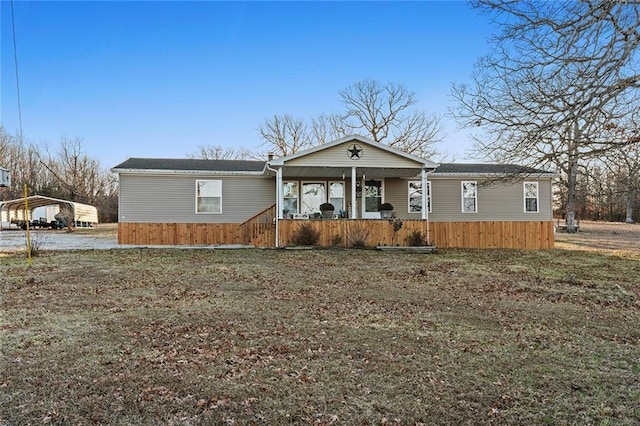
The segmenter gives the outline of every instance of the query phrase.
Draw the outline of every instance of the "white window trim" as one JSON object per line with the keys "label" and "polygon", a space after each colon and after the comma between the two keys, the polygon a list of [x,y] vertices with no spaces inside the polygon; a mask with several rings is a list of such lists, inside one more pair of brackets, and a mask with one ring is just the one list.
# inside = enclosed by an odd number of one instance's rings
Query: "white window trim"
{"label": "white window trim", "polygon": [[[199,215],[204,214],[210,215],[211,214],[221,215],[223,212],[222,182],[223,183],[221,179],[198,179],[195,183],[195,213]],[[198,198],[199,200],[198,191],[198,186],[200,182],[220,182],[220,195],[216,197],[220,199],[220,210],[216,212],[204,212],[198,211]]]}
{"label": "white window trim", "polygon": [[343,192],[342,200],[343,210],[347,211],[346,210],[346,186],[345,181],[341,180],[336,180],[332,181],[328,181],[326,189],[327,201],[327,202],[331,203],[331,198],[340,198],[338,197],[331,197],[331,184],[335,183],[339,183],[342,184]]}
{"label": "white window trim", "polygon": [[[411,198],[410,194],[411,190],[411,183],[416,183],[421,185],[423,181],[415,180],[410,180],[407,184],[407,212],[411,214],[419,214],[423,211],[411,211],[411,203],[410,205]],[[431,181],[427,181],[427,199],[428,213],[432,213],[432,204],[431,185]],[[424,197],[424,190],[423,195]]]}
{"label": "white window trim", "polygon": [[294,197],[286,197],[284,194],[284,186],[289,183],[295,183],[296,185],[296,195],[295,199],[297,200],[297,208],[295,212],[288,212],[293,214],[298,213],[300,212],[301,202],[300,198],[301,186],[301,182],[296,180],[283,180],[281,189],[283,192],[283,207],[285,202],[288,199],[294,199]]}
{"label": "white window trim", "polygon": [[[478,212],[478,188],[477,181],[461,181],[461,210],[463,214],[474,214]],[[474,185],[475,189],[475,196],[473,197],[475,200],[474,205],[474,211],[465,211],[465,202],[464,204],[465,198],[464,189],[465,183],[471,183]],[[465,197],[468,198],[472,198],[472,197]]]}
{"label": "white window trim", "polygon": [[[524,213],[539,213],[539,202],[540,198],[539,193],[539,182],[530,181],[527,181],[523,182],[523,193]],[[534,211],[528,211],[527,208],[527,199],[533,197],[527,197],[527,195],[526,186],[529,184],[534,184],[536,189],[536,210]]]}

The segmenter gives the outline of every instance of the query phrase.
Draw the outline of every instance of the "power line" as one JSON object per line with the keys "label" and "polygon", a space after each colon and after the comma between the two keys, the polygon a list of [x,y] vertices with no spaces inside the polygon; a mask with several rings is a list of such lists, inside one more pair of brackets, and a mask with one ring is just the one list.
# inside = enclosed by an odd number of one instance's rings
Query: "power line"
{"label": "power line", "polygon": [[19,129],[19,140],[21,144],[23,141],[23,136],[22,119],[21,106],[20,87],[19,82],[18,59],[17,51],[16,34],[15,26],[14,7],[14,0],[11,0],[11,7],[12,29],[13,37],[14,57],[15,71],[16,81],[17,101],[18,107]]}

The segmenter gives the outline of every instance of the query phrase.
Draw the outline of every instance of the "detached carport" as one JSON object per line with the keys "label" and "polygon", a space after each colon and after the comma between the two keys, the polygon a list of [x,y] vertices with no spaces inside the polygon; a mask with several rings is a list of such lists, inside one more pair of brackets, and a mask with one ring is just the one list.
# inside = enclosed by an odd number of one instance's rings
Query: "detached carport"
{"label": "detached carport", "polygon": [[[38,195],[27,197],[29,212],[28,216],[30,221],[37,219],[32,217],[33,212],[36,208],[53,205],[59,205],[61,210],[70,210],[73,215],[75,226],[82,227],[88,227],[98,225],[98,215],[96,207],[90,205]],[[11,221],[24,221],[26,218],[25,198],[16,199],[0,202],[0,229],[5,229],[5,225],[10,225]]]}

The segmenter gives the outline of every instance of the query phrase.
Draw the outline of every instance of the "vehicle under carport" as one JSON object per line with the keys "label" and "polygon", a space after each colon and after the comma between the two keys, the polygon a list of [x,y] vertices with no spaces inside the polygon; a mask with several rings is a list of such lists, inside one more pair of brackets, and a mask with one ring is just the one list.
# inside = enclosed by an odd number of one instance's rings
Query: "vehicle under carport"
{"label": "vehicle under carport", "polygon": [[[13,227],[22,227],[29,219],[29,223],[42,227],[53,227],[49,221],[46,225],[37,218],[32,217],[33,212],[36,208],[53,205],[59,205],[61,211],[68,211],[73,218],[71,225],[78,227],[92,227],[98,225],[98,213],[96,207],[86,204],[39,195],[33,195],[26,198],[22,198],[0,202],[0,230],[9,229]],[[28,206],[28,215],[27,212],[27,204]]]}

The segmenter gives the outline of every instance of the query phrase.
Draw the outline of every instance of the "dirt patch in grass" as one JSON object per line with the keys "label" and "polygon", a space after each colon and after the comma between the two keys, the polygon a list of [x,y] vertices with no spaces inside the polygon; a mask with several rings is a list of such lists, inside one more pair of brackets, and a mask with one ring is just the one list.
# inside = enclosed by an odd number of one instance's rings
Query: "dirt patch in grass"
{"label": "dirt patch in grass", "polygon": [[28,269],[19,255],[1,258],[0,270],[0,424],[284,424],[635,424],[640,422],[640,293],[638,283],[640,264],[637,258],[584,251],[443,250],[435,255],[378,252],[367,250],[317,250],[304,251],[248,250],[225,251],[130,249],[45,253]]}

